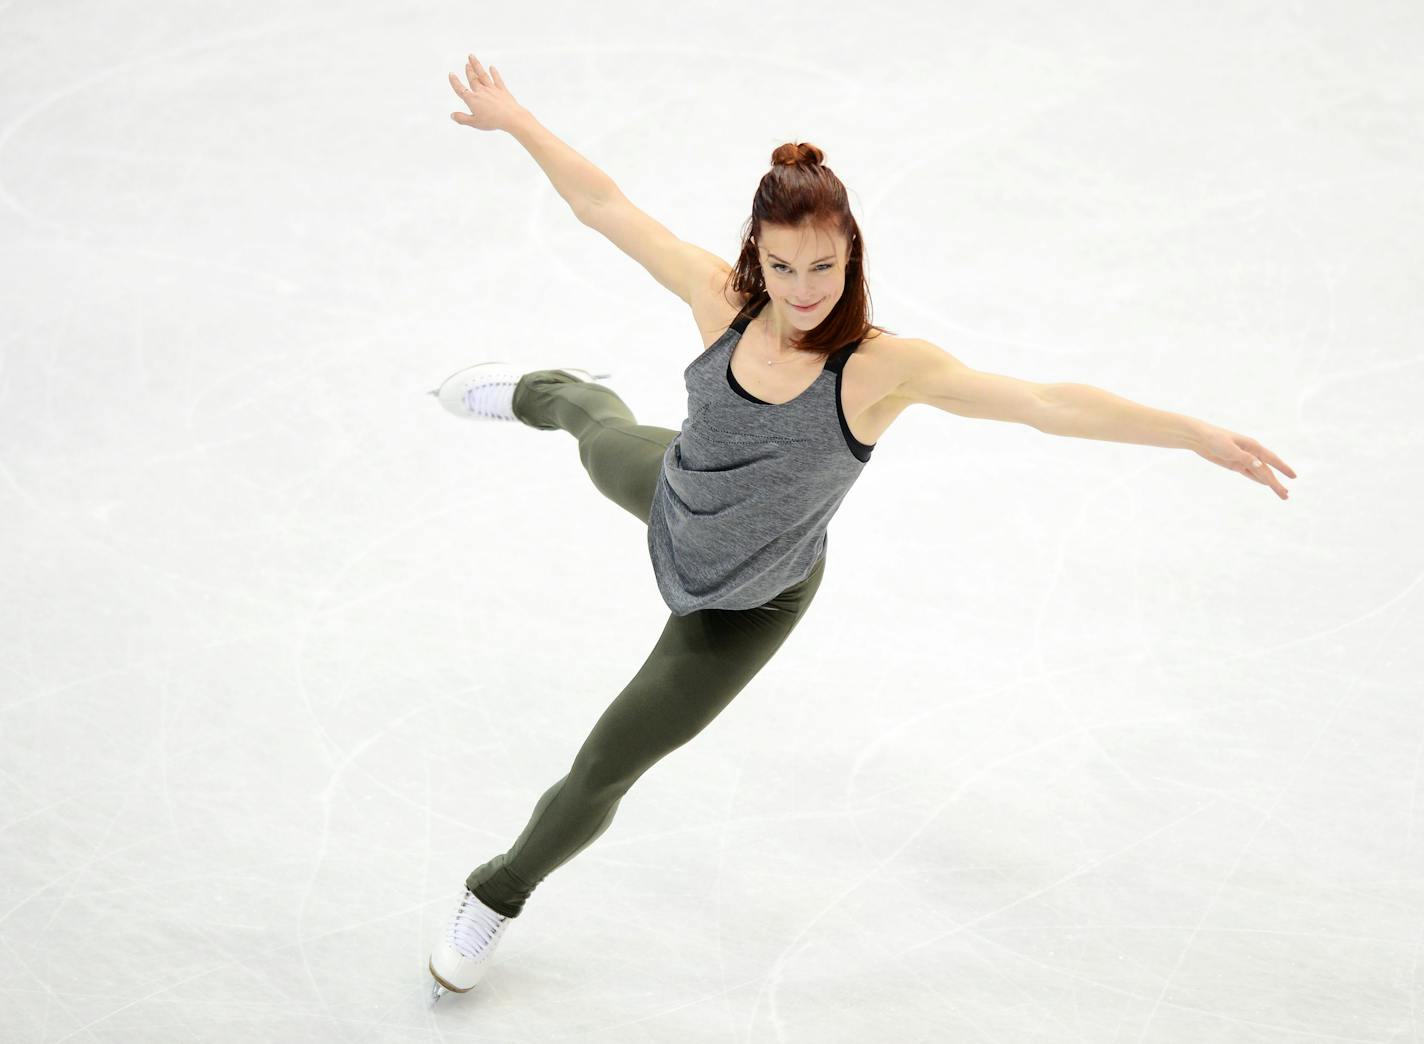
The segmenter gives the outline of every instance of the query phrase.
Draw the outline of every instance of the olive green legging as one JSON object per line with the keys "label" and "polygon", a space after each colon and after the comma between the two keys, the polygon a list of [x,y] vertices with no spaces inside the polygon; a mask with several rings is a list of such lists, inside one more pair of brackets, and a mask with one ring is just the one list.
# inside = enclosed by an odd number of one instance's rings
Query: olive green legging
{"label": "olive green legging", "polygon": [[[643,665],[598,719],[566,773],[540,797],[525,828],[510,848],[469,873],[465,884],[484,904],[509,917],[518,916],[531,892],[549,874],[597,839],[610,825],[624,792],[661,758],[693,738],[715,718],[771,658],[806,611],[820,585],[825,561],[824,554],[807,577],[760,607],[741,610],[702,609],[680,617],[670,614],[659,638]],[[577,438],[580,459],[597,489],[646,525],[665,448],[679,432],[637,423],[629,409],[611,389],[558,370],[541,370],[523,375],[514,392],[513,411],[521,422],[539,429],[563,429]]]}

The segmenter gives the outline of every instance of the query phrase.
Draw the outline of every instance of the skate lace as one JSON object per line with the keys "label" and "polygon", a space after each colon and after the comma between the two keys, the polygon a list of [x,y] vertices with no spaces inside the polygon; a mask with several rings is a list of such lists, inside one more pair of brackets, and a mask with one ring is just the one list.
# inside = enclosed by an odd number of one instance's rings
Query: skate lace
{"label": "skate lace", "polygon": [[517,381],[489,381],[478,384],[466,389],[463,397],[466,407],[473,413],[485,416],[504,418],[508,417],[512,393],[506,390],[515,386]]}
{"label": "skate lace", "polygon": [[467,891],[450,926],[450,940],[455,949],[467,958],[474,958],[487,947],[490,940],[503,922],[507,920],[506,916],[493,914],[471,892]]}

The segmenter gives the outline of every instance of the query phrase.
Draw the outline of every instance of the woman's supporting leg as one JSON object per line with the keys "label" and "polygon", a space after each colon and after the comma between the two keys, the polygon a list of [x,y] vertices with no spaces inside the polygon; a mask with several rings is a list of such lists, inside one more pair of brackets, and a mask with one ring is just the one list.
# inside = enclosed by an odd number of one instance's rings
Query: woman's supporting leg
{"label": "woman's supporting leg", "polygon": [[466,884],[484,904],[509,917],[518,916],[531,892],[550,873],[588,846],[609,827],[623,795],[642,774],[668,753],[692,739],[712,721],[771,658],[797,624],[820,586],[825,561],[824,556],[807,577],[761,607],[745,610],[702,610],[683,616],[670,615],[659,640],[637,674],[603,713],[576,755],[567,774],[541,796],[525,828],[511,848],[469,873]]}
{"label": "woman's supporting leg", "polygon": [[560,428],[577,437],[581,462],[599,491],[647,524],[651,509],[653,493],[667,447],[679,433],[673,429],[638,424],[628,407],[615,392],[601,384],[582,381],[560,370],[541,370],[524,374],[514,389],[513,412],[525,424],[544,430]]}

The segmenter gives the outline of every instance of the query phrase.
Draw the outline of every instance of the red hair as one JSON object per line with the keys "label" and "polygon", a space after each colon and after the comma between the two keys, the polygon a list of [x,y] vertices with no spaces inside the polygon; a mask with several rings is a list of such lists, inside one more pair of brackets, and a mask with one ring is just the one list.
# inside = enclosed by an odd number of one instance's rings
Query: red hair
{"label": "red hair", "polygon": [[858,225],[850,209],[846,187],[831,169],[823,164],[823,151],[805,142],[781,144],[771,155],[771,169],[764,174],[753,198],[751,214],[744,229],[740,255],[725,284],[738,292],[751,294],[742,312],[754,312],[768,296],[756,242],[764,225],[806,226],[837,231],[849,241],[844,291],[827,317],[797,340],[797,348],[827,356],[847,344],[863,339],[871,330],[894,333],[869,322],[870,296],[864,272],[864,248]]}

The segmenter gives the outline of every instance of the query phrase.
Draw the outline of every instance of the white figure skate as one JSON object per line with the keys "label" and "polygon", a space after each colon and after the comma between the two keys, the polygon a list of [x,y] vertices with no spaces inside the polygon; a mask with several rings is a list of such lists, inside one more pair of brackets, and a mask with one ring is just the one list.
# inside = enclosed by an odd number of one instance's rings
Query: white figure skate
{"label": "white figure skate", "polygon": [[465,993],[474,988],[484,976],[488,968],[490,957],[511,919],[484,905],[467,887],[458,909],[431,953],[428,966],[433,982],[429,1002],[432,1006],[447,992]]}
{"label": "white figure skate", "polygon": [[[464,419],[518,421],[511,408],[515,386],[525,372],[502,360],[479,363],[456,372],[444,380],[439,387],[429,392],[450,412]],[[582,369],[559,367],[562,371],[582,381],[593,381],[613,376],[610,374],[594,374]]]}

